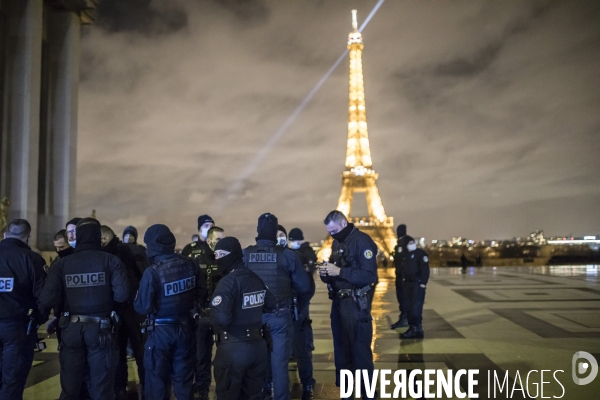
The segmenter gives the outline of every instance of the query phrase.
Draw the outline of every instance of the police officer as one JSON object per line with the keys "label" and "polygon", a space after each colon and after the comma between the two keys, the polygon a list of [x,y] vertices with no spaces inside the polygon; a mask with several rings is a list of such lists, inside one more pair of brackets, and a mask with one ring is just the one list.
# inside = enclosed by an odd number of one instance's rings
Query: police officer
{"label": "police officer", "polygon": [[295,251],[304,261],[308,262],[308,266],[310,267],[310,273],[313,275],[316,269],[315,264],[317,260],[316,254],[308,242],[304,240],[303,231],[299,228],[294,228],[290,230],[288,237],[289,247]]}
{"label": "police officer", "polygon": [[[195,334],[196,346],[195,373],[194,391],[198,392],[200,400],[207,400],[211,381],[211,365],[213,342],[213,332],[211,326],[203,324],[198,324]],[[207,233],[206,246],[197,246],[203,249],[202,253],[195,253],[194,262],[199,265],[206,280],[207,292],[207,297],[202,301],[201,306],[206,312],[209,308],[209,302],[216,285],[220,278],[215,260],[214,249],[218,241],[223,238],[224,232],[222,228],[216,226],[212,226]]]}
{"label": "police officer", "polygon": [[198,257],[203,255],[208,249],[208,245],[206,241],[208,236],[208,230],[215,225],[214,221],[210,216],[206,215],[202,215],[198,217],[198,231],[199,237],[198,241],[190,243],[184,247],[181,253],[182,256],[187,257],[194,259]]}
{"label": "police officer", "polygon": [[133,254],[135,258],[136,263],[141,275],[145,270],[149,264],[146,254],[146,248],[142,245],[137,242],[138,233],[137,229],[133,226],[127,226],[123,232],[123,243],[130,249]]}
{"label": "police officer", "polygon": [[60,380],[62,389],[60,400],[79,399],[85,372],[89,371],[88,383],[90,399],[110,399],[114,397],[114,383],[118,352],[115,334],[118,322],[113,311],[114,303],[127,301],[130,293],[125,269],[122,263],[117,257],[102,251],[100,222],[93,218],[84,218],[77,223],[76,245],[74,254],[63,259],[51,269],[41,297],[41,302],[44,307],[56,307],[63,304],[63,312],[58,323],[63,330],[60,355],[59,356],[61,368]]}
{"label": "police officer", "polygon": [[144,236],[148,257],[151,264],[143,274],[138,293],[134,303],[135,311],[149,317],[144,324],[149,334],[145,345],[144,364],[146,375],[144,392],[146,400],[161,400],[168,398],[167,387],[171,381],[176,398],[189,400],[193,399],[193,390],[194,356],[195,352],[194,339],[193,313],[197,313],[198,303],[206,294],[206,286],[198,266],[189,260],[175,253],[176,238],[166,225],[156,224],[149,227]]}
{"label": "police officer", "polygon": [[244,265],[242,249],[238,240],[233,237],[227,237],[218,242],[215,249],[216,261],[222,278],[217,285],[211,303],[210,314],[217,338],[217,350],[214,361],[214,371],[216,383],[216,395],[219,400],[262,399],[262,392],[268,365],[268,350],[262,334],[262,323],[263,309],[270,311],[277,307],[275,300],[261,279]]}
{"label": "police officer", "polygon": [[394,261],[396,277],[395,284],[397,300],[399,304],[400,315],[398,321],[391,325],[391,329],[395,329],[408,326],[408,322],[407,317],[408,313],[406,308],[407,300],[403,298],[403,289],[402,291],[403,284],[402,271],[407,252],[407,243],[406,224],[400,224],[397,228],[397,233],[398,239],[395,254]]}
{"label": "police officer", "polygon": [[298,255],[310,281],[310,288],[309,292],[302,294],[295,294],[297,305],[297,314],[294,323],[293,352],[297,360],[298,372],[303,389],[302,400],[311,400],[313,397],[313,387],[316,382],[313,376],[312,351],[314,350],[314,345],[312,327],[312,321],[309,314],[309,307],[310,301],[315,293],[315,283],[312,271],[317,258],[313,249],[304,240],[302,231],[298,228],[293,228],[289,233],[288,243],[294,252]]}
{"label": "police officer", "polygon": [[[329,262],[319,268],[320,275],[323,282],[327,283],[330,297],[332,301],[331,322],[334,344],[334,359],[336,367],[336,386],[340,384],[339,376],[341,369],[359,370],[367,370],[371,378],[374,368],[371,348],[372,332],[371,302],[373,297],[374,287],[378,282],[376,258],[377,248],[372,239],[366,234],[358,230],[340,211],[334,210],[328,214],[324,221],[327,230],[333,238],[332,252]],[[363,398],[367,398],[363,385],[362,392]]]}
{"label": "police officer", "polygon": [[34,347],[37,337],[37,326],[45,321],[47,315],[43,310],[39,302],[40,296],[46,275],[44,269],[46,264],[42,257],[30,249],[28,243],[31,232],[31,227],[27,220],[15,219],[8,224],[0,245],[0,399],[22,399],[25,384],[32,365],[34,354]]}
{"label": "police officer", "polygon": [[267,372],[265,388],[265,397],[270,397],[272,389],[276,400],[290,400],[290,384],[288,372],[288,365],[291,354],[293,332],[291,311],[292,301],[292,289],[299,293],[307,293],[310,289],[309,279],[297,255],[291,249],[276,246],[278,222],[277,217],[269,213],[265,213],[258,218],[256,245],[250,246],[244,250],[244,260],[249,269],[256,273],[273,294],[277,302],[277,310],[263,314],[263,324],[269,324],[273,343],[273,349],[270,355],[271,367]]}
{"label": "police officer", "polygon": [[116,303],[115,308],[120,318],[120,324],[117,336],[119,352],[119,358],[116,371],[115,380],[115,396],[116,400],[125,400],[127,396],[126,390],[128,380],[127,347],[129,341],[138,370],[138,375],[140,384],[143,388],[144,383],[145,373],[143,363],[144,347],[140,330],[140,325],[142,321],[142,317],[133,310],[133,302],[138,291],[141,278],[141,273],[138,269],[134,255],[128,246],[121,242],[112,229],[105,225],[101,225],[101,241],[103,250],[118,257],[123,263],[126,269],[129,285],[129,299],[123,303]]}
{"label": "police officer", "polygon": [[78,222],[81,221],[81,218],[77,217],[70,219],[66,224],[66,232],[68,240],[69,245],[73,248],[75,248],[76,244],[76,227]]}
{"label": "police officer", "polygon": [[422,249],[418,248],[415,240],[411,237],[407,235],[407,254],[404,261],[403,278],[403,287],[404,295],[407,301],[408,322],[411,327],[400,337],[404,339],[420,339],[424,337],[424,333],[422,327],[422,316],[426,287],[430,275],[430,271],[427,253]]}

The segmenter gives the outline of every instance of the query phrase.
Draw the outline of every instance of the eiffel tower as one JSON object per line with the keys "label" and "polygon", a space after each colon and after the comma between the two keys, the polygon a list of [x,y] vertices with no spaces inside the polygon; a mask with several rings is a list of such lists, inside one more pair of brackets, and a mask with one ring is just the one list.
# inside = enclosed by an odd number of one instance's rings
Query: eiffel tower
{"label": "eiffel tower", "polygon": [[[366,233],[375,241],[382,255],[388,258],[394,249],[397,240],[395,235],[393,218],[386,215],[376,183],[378,175],[372,168],[372,162],[369,144],[366,116],[366,111],[362,64],[362,52],[364,48],[361,34],[358,30],[356,10],[352,10],[352,22],[353,30],[349,35],[348,44],[350,64],[349,79],[349,114],[347,148],[345,166],[345,170],[342,174],[342,188],[337,207],[357,228]],[[353,200],[356,193],[365,193],[368,212],[368,216],[351,217]],[[331,252],[332,237],[328,237],[319,252],[319,259],[328,259]]]}

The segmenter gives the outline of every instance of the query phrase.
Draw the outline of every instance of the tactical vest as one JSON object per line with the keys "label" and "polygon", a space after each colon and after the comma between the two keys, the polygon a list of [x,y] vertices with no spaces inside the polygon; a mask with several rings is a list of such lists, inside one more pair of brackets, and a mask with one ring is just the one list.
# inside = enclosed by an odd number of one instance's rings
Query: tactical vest
{"label": "tactical vest", "polygon": [[232,312],[231,324],[226,330],[234,334],[241,332],[246,329],[260,329],[262,325],[263,308],[266,294],[265,285],[253,274],[245,268],[235,269],[228,279],[234,279],[239,290],[238,296],[234,300],[234,306]]}
{"label": "tactical vest", "polygon": [[65,294],[65,311],[69,311],[73,315],[84,315],[102,317],[108,317],[112,310],[114,301],[111,281],[113,273],[103,266],[103,261],[97,262],[92,261],[87,263],[81,256],[75,254],[65,259],[63,266],[63,278]]}
{"label": "tactical vest", "polygon": [[284,248],[279,246],[261,246],[255,245],[248,247],[245,251],[245,255],[244,260],[247,267],[259,276],[267,287],[272,293],[276,299],[280,307],[290,306],[292,294],[292,283],[289,271],[285,268],[284,259]]}
{"label": "tactical vest", "polygon": [[[330,258],[330,262],[335,264],[338,268],[353,268],[353,264],[358,261],[354,258],[358,255],[349,254],[349,249],[356,239],[358,230],[359,229],[355,228],[354,229],[342,244],[335,239],[332,246],[332,252]],[[340,279],[336,279],[332,284],[335,290],[346,289],[353,289],[354,285],[347,281]]]}
{"label": "tactical vest", "polygon": [[194,272],[194,267],[191,261],[182,258],[166,262],[159,261],[152,266],[159,279],[159,286],[160,286],[157,311],[154,316],[158,318],[189,317],[189,313],[195,307],[196,283],[196,276]]}

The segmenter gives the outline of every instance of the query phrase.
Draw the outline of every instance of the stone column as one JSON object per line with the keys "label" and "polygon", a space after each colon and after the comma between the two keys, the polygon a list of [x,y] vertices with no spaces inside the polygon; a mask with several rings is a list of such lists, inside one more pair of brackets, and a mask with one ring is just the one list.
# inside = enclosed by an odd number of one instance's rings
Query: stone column
{"label": "stone column", "polygon": [[66,221],[74,216],[75,197],[78,100],[79,65],[80,55],[80,17],[73,12],[63,11],[49,11],[47,21],[48,63],[49,85],[47,104],[48,110],[48,124],[47,131],[42,133],[48,136],[45,141],[47,148],[41,150],[46,152],[46,171],[40,171],[44,176],[44,183],[41,190],[45,190],[45,206],[39,217],[39,238],[45,247],[52,246],[52,238],[57,231],[63,228]]}
{"label": "stone column", "polygon": [[[2,136],[2,185],[0,189],[12,202],[8,218],[25,218],[30,222],[35,232],[37,225],[37,210],[40,96],[41,56],[43,13],[43,0],[21,0],[4,2],[8,19],[7,23],[6,40],[4,117]],[[32,234],[31,245],[36,246],[36,236]]]}

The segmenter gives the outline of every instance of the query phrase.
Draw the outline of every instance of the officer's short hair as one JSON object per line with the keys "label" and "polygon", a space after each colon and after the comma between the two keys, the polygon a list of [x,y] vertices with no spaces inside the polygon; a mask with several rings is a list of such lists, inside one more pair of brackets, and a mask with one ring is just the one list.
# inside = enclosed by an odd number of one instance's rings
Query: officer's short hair
{"label": "officer's short hair", "polygon": [[68,240],[68,238],[65,229],[61,229],[56,233],[54,237],[54,241],[64,240],[66,243]]}
{"label": "officer's short hair", "polygon": [[101,236],[103,237],[107,237],[111,239],[115,236],[115,234],[113,230],[109,227],[105,225],[101,225]]}
{"label": "officer's short hair", "polygon": [[217,226],[214,226],[210,228],[207,234],[207,237],[211,237],[214,232],[224,232],[224,229]]}
{"label": "officer's short hair", "polygon": [[326,217],[323,224],[327,225],[333,221],[334,222],[340,225],[342,221],[347,221],[346,217],[342,212],[337,210],[332,210]]}
{"label": "officer's short hair", "polygon": [[6,231],[6,237],[16,238],[21,240],[25,240],[31,233],[31,225],[27,220],[23,219],[13,219],[8,225]]}

